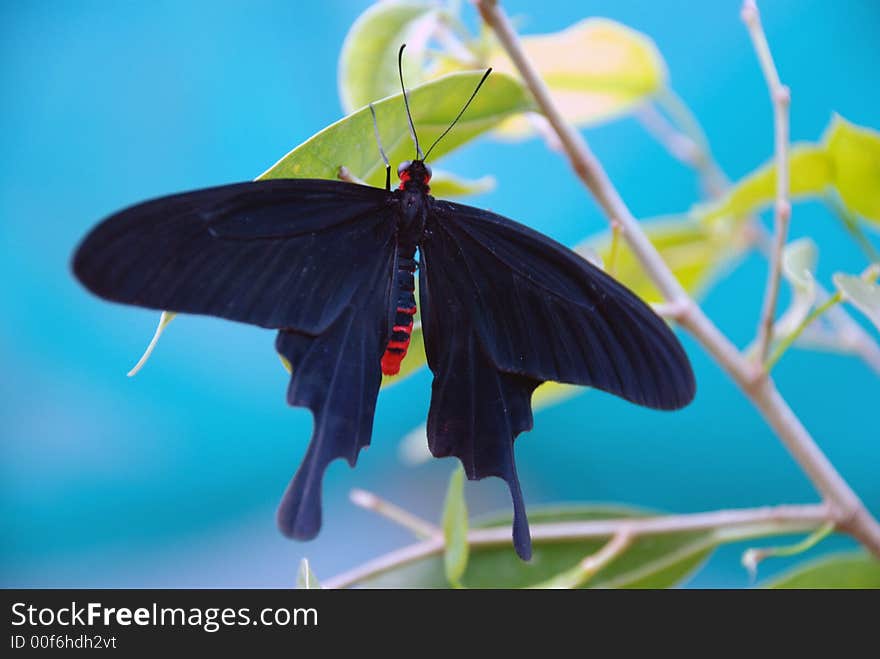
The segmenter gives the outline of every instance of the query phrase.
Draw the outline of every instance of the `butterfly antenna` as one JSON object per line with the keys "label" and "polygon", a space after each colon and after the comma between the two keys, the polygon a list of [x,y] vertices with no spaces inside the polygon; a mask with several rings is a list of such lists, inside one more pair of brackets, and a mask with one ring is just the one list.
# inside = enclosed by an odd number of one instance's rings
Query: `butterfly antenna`
{"label": "butterfly antenna", "polygon": [[457,122],[462,116],[476,96],[479,90],[492,71],[492,68],[488,68],[477,85],[472,94],[461,110],[452,122],[430,147],[424,157],[425,160],[440,140],[447,135]]}
{"label": "butterfly antenna", "polygon": [[386,178],[385,187],[386,191],[390,191],[391,169],[389,160],[383,148],[381,140],[378,126],[376,113],[373,104],[369,102],[369,107],[372,118],[375,136],[381,157],[384,162],[386,171]]}
{"label": "butterfly antenna", "polygon": [[424,159],[418,140],[410,110],[407,93],[404,83],[402,71],[402,54],[407,44],[402,44],[399,50],[398,57],[398,64],[399,76],[410,130],[416,149],[416,158],[420,160]]}

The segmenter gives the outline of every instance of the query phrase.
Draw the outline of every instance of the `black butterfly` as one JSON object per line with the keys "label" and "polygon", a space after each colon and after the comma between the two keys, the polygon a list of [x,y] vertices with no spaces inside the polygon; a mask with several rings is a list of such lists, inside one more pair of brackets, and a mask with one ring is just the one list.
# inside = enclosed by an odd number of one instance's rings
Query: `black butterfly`
{"label": "black butterfly", "polygon": [[283,534],[300,539],[314,538],[321,526],[321,482],[326,466],[342,456],[353,466],[360,449],[369,443],[381,375],[396,373],[407,350],[416,306],[414,272],[419,270],[419,297],[428,364],[434,376],[427,432],[432,455],[459,457],[470,480],[496,475],[508,483],[514,506],[513,538],[517,553],[526,561],[531,555],[530,534],[514,461],[514,439],[533,425],[530,401],[533,390],[546,380],[595,387],[649,408],[676,409],[693,400],[695,380],[683,348],[665,322],[627,288],[562,245],[514,221],[483,210],[431,197],[429,191],[430,172],[411,124],[417,158],[399,166],[400,189],[390,190],[390,170],[386,167],[386,189],[332,180],[286,179],[239,183],[168,196],[136,205],[107,218],[87,236],[74,255],[73,270],[84,286],[105,299],[160,310],[211,315],[277,330],[276,349],[292,366],[287,403],[312,409],[315,427],[309,448],[279,507],[278,522]]}

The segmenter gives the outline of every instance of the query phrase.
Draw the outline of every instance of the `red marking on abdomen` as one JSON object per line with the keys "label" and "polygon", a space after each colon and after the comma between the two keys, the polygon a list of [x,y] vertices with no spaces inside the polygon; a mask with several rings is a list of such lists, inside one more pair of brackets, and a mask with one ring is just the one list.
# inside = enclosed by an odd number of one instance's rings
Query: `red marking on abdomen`
{"label": "red marking on abdomen", "polygon": [[[410,308],[398,307],[396,310],[398,315],[410,316],[409,323],[405,325],[395,324],[392,329],[392,335],[387,345],[381,360],[381,366],[383,375],[389,376],[399,374],[401,363],[406,355],[411,338],[411,334],[413,326],[412,316],[416,313],[416,306]],[[403,319],[398,318],[398,321]]]}

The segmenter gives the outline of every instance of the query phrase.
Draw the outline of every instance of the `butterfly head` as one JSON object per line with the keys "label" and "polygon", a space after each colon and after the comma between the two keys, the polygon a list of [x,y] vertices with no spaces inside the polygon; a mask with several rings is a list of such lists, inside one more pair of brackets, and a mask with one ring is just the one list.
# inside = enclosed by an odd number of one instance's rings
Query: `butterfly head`
{"label": "butterfly head", "polygon": [[432,176],[432,172],[431,167],[422,160],[417,159],[415,160],[402,162],[398,167],[397,171],[400,182],[400,189],[406,189],[419,188],[428,190],[428,185]]}

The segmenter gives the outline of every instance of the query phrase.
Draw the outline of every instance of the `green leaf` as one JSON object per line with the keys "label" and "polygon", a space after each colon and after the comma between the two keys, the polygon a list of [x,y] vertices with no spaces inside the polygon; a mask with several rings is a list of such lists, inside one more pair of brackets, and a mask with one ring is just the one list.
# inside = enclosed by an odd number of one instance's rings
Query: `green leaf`
{"label": "green leaf", "polygon": [[[602,570],[588,583],[587,587],[660,588],[671,587],[686,579],[705,560],[720,541],[711,531],[681,532],[638,538],[628,549]],[[470,588],[516,588],[536,585],[572,568],[586,556],[595,553],[607,542],[607,537],[584,540],[550,541],[535,537],[533,541],[533,559],[527,564],[517,557],[511,545],[497,546],[472,546],[463,580]],[[447,586],[443,559],[439,556],[431,556],[363,581],[356,585],[366,587],[389,587],[442,588]],[[529,516],[531,524],[579,521],[646,516],[653,513],[629,507],[592,505],[559,508],[531,509]],[[511,517],[506,515],[475,526],[482,527],[495,526],[510,527]]]}
{"label": "green leaf", "polygon": [[[362,108],[322,130],[288,153],[258,178],[337,178],[340,166],[345,166],[353,175],[369,184],[379,187],[384,186],[385,170],[376,145],[370,108]],[[499,124],[504,118],[532,107],[532,103],[522,86],[514,79],[503,74],[492,74],[486,81],[480,93],[453,129],[434,149],[431,159],[437,159]],[[482,76],[482,72],[463,72],[450,74],[415,87],[408,93],[414,122],[421,144],[426,148],[448,127],[472,92]],[[386,153],[392,163],[398,163],[413,157],[414,147],[411,141],[402,95],[398,94],[374,103],[380,133]]]}
{"label": "green leaf", "polygon": [[484,176],[478,179],[465,179],[445,171],[434,169],[430,184],[432,195],[437,198],[445,198],[481,194],[490,191],[495,188],[496,182],[493,176]]}
{"label": "green leaf", "polygon": [[[554,34],[522,36],[522,44],[527,55],[537,68],[566,119],[577,126],[592,125],[626,113],[663,88],[667,80],[666,66],[654,43],[646,36],[622,24],[604,18],[588,18]],[[518,138],[533,134],[533,125],[524,117],[516,117],[504,123],[497,133],[505,137]],[[496,45],[490,55],[489,62],[496,70],[517,75],[515,67],[501,47]]]}
{"label": "green leaf", "polygon": [[449,584],[455,587],[461,587],[461,579],[467,567],[469,551],[469,545],[467,539],[468,526],[467,509],[464,493],[464,485],[465,475],[464,470],[460,464],[453,472],[451,476],[445,501],[442,522],[445,542],[444,563],[445,576]]}
{"label": "green leaf", "polygon": [[[729,226],[723,223],[708,226],[687,218],[672,217],[645,221],[641,223],[646,234],[677,278],[690,294],[697,297],[703,292],[722,269],[731,263],[741,249]],[[664,299],[624,241],[620,241],[614,264],[613,275],[648,303],[660,302]],[[610,230],[587,240],[574,250],[586,257],[588,248],[597,251],[604,262],[609,263],[611,238]]]}
{"label": "green leaf", "polygon": [[880,588],[880,560],[866,553],[858,552],[849,552],[831,555],[802,564],[778,578],[767,583],[762,587],[778,589],[834,588],[868,588],[875,589]]}
{"label": "green leaf", "polygon": [[850,210],[872,221],[876,224],[880,224],[880,135],[877,131],[854,125],[836,114],[824,137],[825,147],[833,165],[835,186],[843,202]]}
{"label": "green leaf", "polygon": [[299,589],[321,589],[320,584],[311,569],[308,559],[303,558],[300,564],[297,575],[296,588]]}
{"label": "green leaf", "polygon": [[421,81],[426,39],[422,38],[411,38],[430,31],[430,21],[436,20],[438,5],[434,3],[405,0],[376,3],[361,14],[351,27],[343,43],[338,68],[338,82],[343,109],[349,112],[394,93],[399,90],[397,55],[401,44],[408,43],[403,63],[404,77],[409,87]]}
{"label": "green leaf", "polygon": [[876,282],[870,281],[858,276],[836,273],[833,277],[833,281],[846,300],[867,316],[880,331],[880,286]]}
{"label": "green leaf", "polygon": [[[774,162],[770,160],[757,170],[735,184],[718,203],[698,206],[695,210],[695,215],[708,222],[724,216],[744,217],[772,203],[776,195],[776,170]],[[790,196],[794,198],[823,195],[834,180],[834,166],[824,146],[807,143],[799,143],[792,146],[789,157],[790,179]]]}

